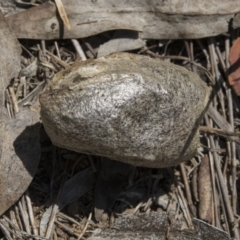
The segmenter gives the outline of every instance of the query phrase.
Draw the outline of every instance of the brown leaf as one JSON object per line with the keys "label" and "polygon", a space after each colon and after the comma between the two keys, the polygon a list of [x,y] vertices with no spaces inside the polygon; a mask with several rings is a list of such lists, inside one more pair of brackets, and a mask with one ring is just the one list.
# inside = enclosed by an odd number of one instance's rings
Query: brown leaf
{"label": "brown leaf", "polygon": [[210,223],[211,223],[212,219],[212,189],[211,180],[210,165],[208,156],[207,155],[202,158],[202,159],[199,171],[199,177],[198,175],[199,182],[198,180],[199,194],[199,215],[200,219],[204,220]]}
{"label": "brown leaf", "polygon": [[240,96],[240,38],[238,38],[234,43],[230,50],[229,59],[230,65],[228,79],[229,83],[233,88],[238,96],[239,94]]}

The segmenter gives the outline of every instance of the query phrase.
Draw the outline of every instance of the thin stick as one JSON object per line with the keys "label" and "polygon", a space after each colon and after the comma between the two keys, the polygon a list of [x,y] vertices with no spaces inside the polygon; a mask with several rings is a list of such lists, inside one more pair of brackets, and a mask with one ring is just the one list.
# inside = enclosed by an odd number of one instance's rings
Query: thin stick
{"label": "thin stick", "polygon": [[[213,193],[212,191],[213,201],[213,225],[217,226],[215,227],[219,227],[221,226],[220,223],[218,216],[218,211],[219,205],[217,199],[218,199],[217,196],[216,187],[215,176],[214,165],[212,153],[210,153],[208,154],[209,158],[210,166],[211,177],[212,187]],[[210,145],[209,138],[208,140],[208,145]]]}
{"label": "thin stick", "polygon": [[[235,221],[230,202],[228,195],[228,193],[223,177],[221,169],[220,162],[218,158],[218,156],[216,152],[213,152],[215,168],[217,172],[217,174],[219,181],[221,189],[223,196],[224,203],[225,203],[228,216],[230,222],[232,226],[234,225],[234,221]],[[236,239],[239,239],[239,233],[237,228],[232,229],[232,230]],[[209,136],[210,140],[211,147],[214,148],[215,146],[213,136]]]}
{"label": "thin stick", "polygon": [[57,216],[58,217],[63,218],[61,219],[65,219],[75,224],[80,226],[80,223],[74,219],[67,215],[61,212],[59,212]]}
{"label": "thin stick", "polygon": [[[236,183],[237,179],[236,172],[237,163],[236,156],[236,146],[234,142],[231,142],[230,144],[231,150],[230,148],[231,154],[231,163],[232,181],[231,191],[232,193],[232,203],[233,213],[236,214],[237,214],[237,190]],[[232,96],[230,88],[227,92],[228,105],[229,113],[229,117],[230,123],[232,127],[232,131],[234,131],[234,122],[233,111]]]}
{"label": "thin stick", "polygon": [[50,237],[52,233],[55,220],[57,212],[58,212],[58,207],[55,203],[54,206],[53,205],[51,216],[49,221],[48,224],[47,230],[45,236],[47,239],[50,238]]}
{"label": "thin stick", "polygon": [[179,195],[178,193],[177,195],[179,202],[179,203],[181,207],[185,218],[187,222],[189,228],[192,229],[193,229],[193,226],[192,219],[189,212],[188,208],[186,204],[185,199],[180,186],[177,187]]}
{"label": "thin stick", "polygon": [[10,233],[7,228],[6,228],[2,222],[1,220],[0,222],[0,228],[4,234],[6,236],[7,240],[13,240],[10,235]]}
{"label": "thin stick", "polygon": [[13,104],[14,112],[17,113],[19,112],[18,104],[16,96],[14,91],[12,87],[9,87],[9,90],[10,94]]}
{"label": "thin stick", "polygon": [[55,223],[59,225],[61,229],[62,228],[63,229],[72,235],[74,235],[76,237],[80,236],[78,235],[80,234],[75,233],[73,229],[66,226],[60,222],[56,220],[55,219]]}
{"label": "thin stick", "polygon": [[84,235],[91,220],[92,216],[92,211],[89,215],[88,219],[84,228],[81,234],[78,236],[78,240],[80,240],[83,236]]}
{"label": "thin stick", "polygon": [[97,55],[96,49],[95,51],[93,48],[90,44],[91,43],[89,43],[82,39],[82,40],[85,45],[93,55],[96,59]]}
{"label": "thin stick", "polygon": [[201,49],[203,53],[204,54],[207,61],[207,69],[210,69],[210,60],[208,59],[210,59],[209,56],[208,52],[207,51],[203,45],[202,44],[200,40],[196,40],[197,43]]}
{"label": "thin stick", "polygon": [[149,50],[147,50],[146,53],[147,53],[151,56],[164,59],[167,58],[175,60],[181,60],[186,61],[193,64],[198,67],[198,68],[203,70],[208,78],[209,78],[210,81],[214,86],[215,82],[215,81],[211,73],[205,68],[199,64],[186,57],[171,55],[173,56],[162,56],[154,53]]}
{"label": "thin stick", "polygon": [[31,200],[29,196],[28,190],[25,195],[25,197],[27,205],[29,215],[30,223],[32,227],[34,235],[38,235],[37,227],[36,227],[34,218],[33,213],[32,205]]}
{"label": "thin stick", "polygon": [[180,166],[180,168],[184,184],[185,188],[185,191],[187,199],[188,205],[190,209],[193,216],[196,217],[196,211],[193,204],[192,199],[191,193],[189,185],[189,180],[188,182],[186,171],[183,163],[181,163]]}
{"label": "thin stick", "polygon": [[59,58],[50,52],[46,50],[46,55],[47,53],[50,57],[54,58],[52,59],[54,60],[60,65],[65,68],[65,69],[70,67],[70,65],[63,61]]}
{"label": "thin stick", "polygon": [[67,15],[65,9],[61,0],[55,0],[56,5],[60,16],[64,24],[68,30],[71,30],[71,26],[69,22],[68,16]]}
{"label": "thin stick", "polygon": [[26,205],[23,203],[22,205],[23,200],[24,201],[22,196],[22,203],[20,200],[18,203],[19,209],[22,216],[24,227],[25,225],[25,229],[27,233],[31,234],[30,225],[29,226],[29,221],[25,208],[25,206],[23,208],[23,204]]}
{"label": "thin stick", "polygon": [[56,41],[54,41],[54,43],[56,50],[58,58],[61,59],[61,55],[59,49],[58,42]]}
{"label": "thin stick", "polygon": [[17,220],[19,228],[22,230],[23,230],[23,227],[21,219],[19,215],[19,209],[16,204],[15,206],[16,220]]}
{"label": "thin stick", "polygon": [[87,60],[86,56],[85,55],[80,44],[79,43],[76,39],[73,39],[71,40],[77,52],[79,57],[84,61]]}
{"label": "thin stick", "polygon": [[[189,44],[190,46],[190,58],[193,62],[194,60],[194,50],[193,41],[191,40]],[[197,72],[196,69],[195,65],[191,64],[192,71],[196,73]]]}

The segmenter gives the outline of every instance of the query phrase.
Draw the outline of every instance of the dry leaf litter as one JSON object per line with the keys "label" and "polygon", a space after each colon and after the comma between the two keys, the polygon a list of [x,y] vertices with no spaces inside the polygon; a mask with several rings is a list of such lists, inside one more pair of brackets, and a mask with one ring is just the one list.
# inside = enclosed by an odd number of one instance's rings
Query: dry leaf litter
{"label": "dry leaf litter", "polygon": [[[144,212],[173,213],[170,225],[177,220],[184,222],[183,228],[193,229],[192,217],[201,219],[225,231],[231,236],[239,240],[239,193],[240,189],[239,178],[239,157],[240,153],[239,142],[239,100],[227,83],[227,70],[229,66],[228,56],[232,43],[239,32],[235,32],[230,36],[222,36],[200,40],[170,40],[161,45],[159,40],[145,42],[147,46],[133,53],[159,58],[181,65],[200,75],[207,83],[213,87],[213,96],[209,109],[201,123],[201,147],[197,156],[179,166],[162,169],[151,169],[138,167],[131,170],[131,175],[122,183],[122,187],[112,208],[101,216],[101,222],[96,222],[93,215],[95,179],[103,161],[100,157],[80,154],[53,146],[45,132],[41,128],[41,160],[37,173],[27,191],[15,205],[0,218],[0,227],[7,239],[88,239],[97,228],[103,229],[112,225],[117,217],[128,214],[137,215]],[[9,113],[12,116],[19,111],[19,107],[28,106],[34,111],[33,103],[46,84],[57,72],[70,66],[79,58],[85,59],[96,55],[100,44],[107,41],[113,32],[108,32],[96,36],[78,40],[52,41],[21,41],[23,50],[22,59],[22,70],[19,78],[14,78],[6,93],[8,97],[7,106]],[[99,42],[99,46],[94,46],[92,42]]]}

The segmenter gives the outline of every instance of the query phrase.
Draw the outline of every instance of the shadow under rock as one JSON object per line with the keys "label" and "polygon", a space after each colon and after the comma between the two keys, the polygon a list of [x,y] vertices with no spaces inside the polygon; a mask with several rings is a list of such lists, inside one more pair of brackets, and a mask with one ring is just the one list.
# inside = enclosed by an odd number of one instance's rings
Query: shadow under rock
{"label": "shadow under rock", "polygon": [[14,148],[15,152],[18,157],[22,162],[29,175],[31,175],[33,178],[35,174],[40,160],[41,154],[39,131],[41,124],[37,123],[30,126],[27,126],[16,139],[13,143]]}
{"label": "shadow under rock", "polygon": [[41,155],[41,150],[39,140],[39,131],[40,123],[39,123],[35,113],[27,110],[16,115],[17,118],[6,121],[2,124],[1,133],[1,146],[0,169],[0,215],[3,213],[16,202],[27,189],[35,174],[38,166]]}

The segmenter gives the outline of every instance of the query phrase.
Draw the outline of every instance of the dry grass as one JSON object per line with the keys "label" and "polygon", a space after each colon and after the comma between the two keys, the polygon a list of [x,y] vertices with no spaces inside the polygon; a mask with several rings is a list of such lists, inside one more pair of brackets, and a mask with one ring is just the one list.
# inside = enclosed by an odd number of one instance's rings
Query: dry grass
{"label": "dry grass", "polygon": [[[160,48],[158,41],[148,41],[147,48],[142,49],[137,53],[166,59],[184,66],[200,75],[207,83],[213,87],[213,93],[209,109],[202,120],[201,135],[201,147],[198,154],[195,158],[176,167],[164,169],[154,169],[136,168],[122,190],[109,217],[105,213],[100,224],[96,222],[92,214],[94,207],[94,191],[90,190],[76,201],[67,205],[59,213],[56,204],[56,199],[65,182],[77,173],[90,166],[97,172],[102,161],[99,157],[89,156],[72,152],[54,147],[42,129],[41,130],[42,158],[37,173],[27,191],[15,205],[0,218],[0,226],[7,239],[78,239],[87,239],[95,229],[107,227],[111,224],[115,217],[124,214],[134,214],[151,211],[174,213],[177,220],[185,219],[188,228],[193,228],[192,217],[199,218],[227,232],[233,237],[239,240],[239,222],[240,218],[239,199],[240,188],[239,177],[239,159],[240,155],[239,138],[239,112],[240,106],[238,98],[227,83],[227,75],[229,50],[236,34],[229,36],[222,36],[200,40],[172,40]],[[94,41],[94,37],[79,41],[74,40],[70,41],[40,42],[21,42],[25,50],[22,56],[23,69],[37,59],[37,75],[32,77],[26,76],[14,79],[7,93],[8,99],[7,106],[11,115],[18,111],[19,106],[31,105],[34,99],[38,97],[43,85],[48,82],[55,73],[69,66],[76,60],[77,56],[86,57],[91,55],[96,56],[97,49],[90,45]]]}

